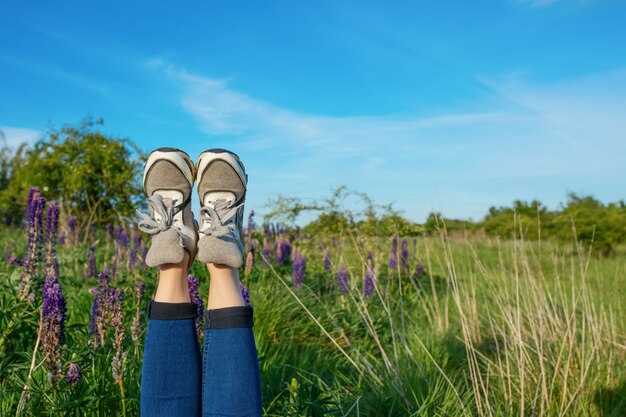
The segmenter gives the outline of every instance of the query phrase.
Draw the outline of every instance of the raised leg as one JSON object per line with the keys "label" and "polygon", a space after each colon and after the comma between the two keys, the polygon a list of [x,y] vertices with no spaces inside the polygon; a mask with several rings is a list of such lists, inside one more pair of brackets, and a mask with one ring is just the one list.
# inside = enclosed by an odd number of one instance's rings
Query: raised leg
{"label": "raised leg", "polygon": [[237,269],[220,264],[207,264],[210,275],[210,290],[209,294],[203,357],[202,417],[233,416],[262,416],[262,406],[260,372],[256,347],[253,332],[253,308],[245,305],[241,294]]}
{"label": "raised leg", "polygon": [[140,400],[140,415],[147,417],[197,417],[201,415],[201,359],[195,324],[197,309],[195,304],[190,302],[187,284],[187,264],[189,258],[187,254],[181,264],[167,264],[160,267],[159,280],[155,297],[150,303],[148,314],[148,322],[143,361]]}

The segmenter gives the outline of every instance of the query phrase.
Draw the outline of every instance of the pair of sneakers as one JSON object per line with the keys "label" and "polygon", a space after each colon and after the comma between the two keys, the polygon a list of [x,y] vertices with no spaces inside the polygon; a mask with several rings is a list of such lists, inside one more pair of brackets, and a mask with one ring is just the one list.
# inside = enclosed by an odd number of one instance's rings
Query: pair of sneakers
{"label": "pair of sneakers", "polygon": [[[243,261],[243,247],[241,238],[247,182],[247,176],[244,165],[235,153],[222,149],[210,149],[200,154],[195,165],[187,153],[175,148],[159,148],[149,154],[143,173],[143,185],[151,210],[151,216],[138,211],[141,219],[137,227],[142,231],[152,235],[152,242],[146,256],[146,264],[151,267],[183,262],[186,251],[189,255],[189,267],[195,258],[204,263],[217,263],[239,268]],[[191,207],[191,199],[195,182],[201,207],[199,224],[194,218]]]}

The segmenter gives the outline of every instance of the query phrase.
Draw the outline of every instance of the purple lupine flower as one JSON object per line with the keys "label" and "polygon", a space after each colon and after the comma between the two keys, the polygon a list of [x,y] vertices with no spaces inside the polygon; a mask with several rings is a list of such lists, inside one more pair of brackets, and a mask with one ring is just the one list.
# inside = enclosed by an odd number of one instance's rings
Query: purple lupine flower
{"label": "purple lupine flower", "polygon": [[197,279],[193,275],[189,274],[188,277],[188,288],[191,302],[196,304],[197,308],[196,323],[196,328],[198,339],[202,338],[203,331],[202,320],[203,322],[205,308],[203,300],[199,292],[199,283]]}
{"label": "purple lupine flower", "polygon": [[46,355],[46,367],[48,371],[48,378],[54,390],[56,389],[57,383],[62,374],[61,357],[61,346],[64,342],[64,331],[66,308],[66,302],[62,294],[62,290],[57,278],[53,275],[48,275],[45,280],[42,292],[43,303],[41,313],[41,342],[42,350]]}
{"label": "purple lupine flower", "polygon": [[135,266],[138,260],[138,252],[140,248],[141,244],[141,240],[139,234],[133,228],[132,239],[133,244],[129,256],[129,267],[132,268]]}
{"label": "purple lupine flower", "polygon": [[104,271],[98,275],[98,286],[93,290],[94,296],[90,320],[90,332],[93,336],[92,342],[94,346],[104,346],[104,335],[107,324],[109,297],[111,288],[110,283],[110,276],[108,267],[106,267]]}
{"label": "purple lupine flower", "polygon": [[58,262],[56,254],[56,246],[59,215],[59,207],[57,201],[50,201],[48,205],[46,221],[45,252],[45,274],[59,276],[58,271]]}
{"label": "purple lupine flower", "polygon": [[263,252],[262,250],[263,258],[262,267],[266,267],[269,266],[270,258],[270,247],[267,238],[264,239]]}
{"label": "purple lupine flower", "polygon": [[330,272],[331,270],[331,262],[330,251],[327,249],[325,252],[323,261],[324,271],[326,272]]}
{"label": "purple lupine flower", "polygon": [[126,231],[124,230],[122,230],[119,235],[119,236],[118,240],[121,246],[126,250],[128,249],[129,243],[129,237]]}
{"label": "purple lupine flower", "polygon": [[271,239],[271,229],[269,225],[268,224],[264,224],[263,226],[264,232],[265,237],[269,239],[270,237]]}
{"label": "purple lupine flower", "polygon": [[111,286],[109,293],[108,302],[108,312],[110,320],[110,325],[114,328],[115,332],[113,343],[113,348],[115,352],[111,362],[112,372],[115,383],[122,387],[122,383],[125,373],[123,367],[126,354],[122,349],[125,332],[123,317],[123,290]]}
{"label": "purple lupine flower", "polygon": [[373,269],[374,267],[374,259],[373,254],[370,250],[367,255],[367,263],[369,266],[369,267]]}
{"label": "purple lupine flower", "polygon": [[373,272],[368,265],[365,272],[363,280],[363,295],[365,298],[369,298],[373,295],[374,287],[374,282],[375,278]]}
{"label": "purple lupine flower", "polygon": [[417,275],[420,277],[424,276],[424,267],[422,263],[423,262],[418,262],[417,267]]}
{"label": "purple lupine flower", "polygon": [[306,256],[302,255],[298,249],[294,249],[294,257],[292,267],[292,272],[293,284],[295,287],[299,287],[302,285],[304,277],[306,270]]}
{"label": "purple lupine flower", "polygon": [[27,212],[28,228],[26,254],[22,261],[24,269],[21,274],[20,279],[19,292],[21,297],[27,297],[31,291],[31,281],[36,277],[41,253],[41,246],[43,238],[43,225],[42,218],[45,205],[45,201],[37,187],[32,187],[29,192]]}
{"label": "purple lupine flower", "polygon": [[290,258],[291,252],[291,245],[288,239],[281,235],[276,241],[274,246],[275,258],[277,264],[282,264]]}
{"label": "purple lupine flower", "polygon": [[114,240],[118,241],[120,236],[121,230],[122,230],[120,226],[119,225],[115,225],[113,229],[113,236]]}
{"label": "purple lupine flower", "polygon": [[70,231],[71,232],[73,233],[75,231],[76,227],[76,216],[73,215],[69,217],[67,221],[67,225]]}
{"label": "purple lupine flower", "polygon": [[250,233],[255,230],[256,226],[254,222],[254,218],[255,214],[254,210],[251,210],[249,214],[248,220],[247,231],[249,233]]}
{"label": "purple lupine flower", "polygon": [[89,258],[87,272],[87,277],[92,277],[96,276],[97,272],[97,267],[95,253],[96,247],[96,243],[93,243],[90,247],[89,254]]}
{"label": "purple lupine flower", "polygon": [[244,276],[249,276],[252,270],[254,260],[254,256],[252,250],[247,253],[246,259],[244,272]]}
{"label": "purple lupine flower", "polygon": [[9,260],[8,264],[9,263],[11,265],[21,265],[22,263],[22,262],[18,257],[12,256]]}
{"label": "purple lupine flower", "polygon": [[66,374],[66,382],[70,384],[74,385],[80,381],[82,377],[78,365],[75,363],[71,363]]}
{"label": "purple lupine flower", "polygon": [[404,272],[408,271],[408,241],[405,239],[403,239],[401,245],[401,256],[400,254],[401,267]]}
{"label": "purple lupine flower", "polygon": [[397,259],[396,254],[392,251],[390,254],[389,260],[388,263],[388,267],[391,269],[396,269],[397,265]]}
{"label": "purple lupine flower", "polygon": [[66,241],[66,234],[67,233],[63,232],[59,235],[59,244],[61,245],[65,245]]}
{"label": "purple lupine flower", "polygon": [[344,293],[348,291],[348,275],[345,267],[343,263],[343,261],[340,265],[337,275],[337,281],[339,289],[340,292]]}
{"label": "purple lupine flower", "polygon": [[416,247],[417,243],[417,239],[415,238],[414,237],[412,241],[413,245],[413,250],[414,256],[417,256],[417,249]]}
{"label": "purple lupine flower", "polygon": [[250,304],[250,300],[248,288],[242,283],[240,281],[240,288],[243,300],[246,306],[249,306]]}
{"label": "purple lupine flower", "polygon": [[396,235],[394,235],[392,239],[392,252],[395,254],[393,255],[397,255],[398,243],[398,236]]}

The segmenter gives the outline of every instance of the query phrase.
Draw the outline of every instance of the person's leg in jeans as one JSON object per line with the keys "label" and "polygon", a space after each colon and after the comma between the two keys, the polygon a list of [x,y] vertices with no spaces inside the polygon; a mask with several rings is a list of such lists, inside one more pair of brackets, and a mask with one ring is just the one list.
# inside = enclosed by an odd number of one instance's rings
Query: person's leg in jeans
{"label": "person's leg in jeans", "polygon": [[243,163],[235,153],[221,149],[212,149],[202,153],[196,165],[196,180],[201,209],[198,249],[198,260],[206,264],[210,274],[209,297],[207,307],[203,359],[202,416],[207,417],[227,416],[236,417],[262,416],[261,388],[258,358],[252,327],[252,308],[245,305],[239,285],[238,268],[242,266],[244,250],[241,237],[247,177]]}
{"label": "person's leg in jeans", "polygon": [[142,214],[138,227],[142,231],[151,235],[151,244],[145,260],[146,264],[159,269],[159,278],[155,297],[150,303],[148,315],[148,325],[145,344],[140,397],[140,416],[161,417],[199,417],[201,412],[201,360],[195,325],[196,305],[190,302],[187,280],[188,264],[194,260],[197,250],[198,235],[190,204],[194,180],[194,165],[187,154],[175,148],[159,148],[149,154],[144,170],[143,185],[151,210],[150,214]]}
{"label": "person's leg in jeans", "polygon": [[197,305],[190,302],[187,281],[187,256],[184,263],[167,265],[159,270],[159,281],[155,297],[150,303],[148,314],[148,324],[144,352],[140,399],[141,416],[149,417],[199,417],[201,410],[201,359],[195,324],[195,318],[197,314]]}
{"label": "person's leg in jeans", "polygon": [[241,294],[237,269],[225,265],[207,264],[210,274],[210,283],[203,356],[203,382],[202,413],[203,417],[232,416],[262,416],[262,409],[260,374],[257,352],[252,328],[253,324],[252,307],[245,305]]}

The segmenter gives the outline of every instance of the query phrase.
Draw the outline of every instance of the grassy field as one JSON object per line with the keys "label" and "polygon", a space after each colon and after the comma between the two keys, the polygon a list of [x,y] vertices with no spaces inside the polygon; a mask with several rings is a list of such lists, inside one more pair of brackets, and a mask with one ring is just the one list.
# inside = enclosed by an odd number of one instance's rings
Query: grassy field
{"label": "grassy field", "polygon": [[[408,268],[388,268],[392,237],[374,239],[355,235],[337,237],[284,235],[308,258],[303,286],[293,286],[291,260],[279,265],[271,258],[270,266],[264,268],[259,248],[251,274],[241,278],[249,290],[255,313],[255,331],[262,375],[264,411],[266,416],[626,416],[626,254],[603,259],[590,255],[589,248],[545,242],[448,237],[443,230],[439,236],[408,238]],[[22,267],[3,263],[0,267],[0,415],[15,416],[25,383],[28,387],[20,415],[74,415],[105,416],[124,415],[137,415],[143,339],[146,319],[144,312],[155,286],[156,273],[139,265],[128,267],[131,252],[101,230],[81,244],[70,239],[58,247],[59,277],[68,309],[61,363],[65,372],[71,363],[77,363],[83,378],[73,385],[62,379],[53,390],[47,376],[46,359],[40,349],[33,359],[41,307],[41,294],[34,301],[20,300],[17,291]],[[110,366],[116,354],[112,330],[105,335],[104,346],[93,347],[89,328],[96,277],[85,277],[91,242],[96,240],[97,271],[113,263],[115,248],[120,252],[113,285],[124,290],[123,385],[116,384]],[[24,230],[2,230],[0,243],[17,256],[24,255]],[[374,257],[375,287],[372,297],[363,296],[363,279],[370,250]],[[191,271],[199,279],[202,293],[206,299],[209,278],[203,266],[196,263]],[[348,292],[340,292],[336,274],[342,262],[348,271]],[[145,282],[145,292],[137,306],[137,282]],[[323,258],[328,249],[332,269],[325,272]],[[265,236],[258,230],[253,236],[261,245]],[[140,327],[133,330],[134,317],[139,317]],[[424,274],[418,273],[417,264],[423,264]]]}

